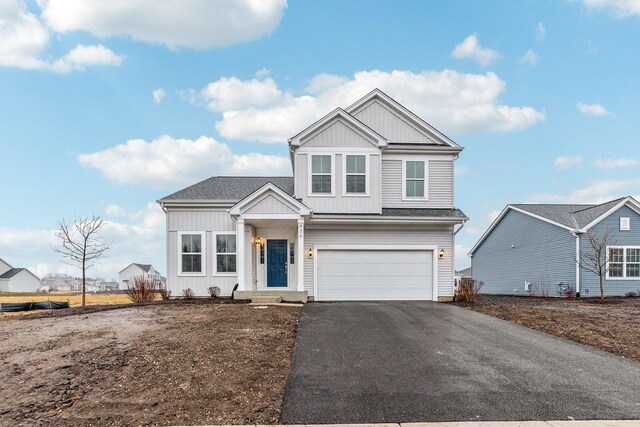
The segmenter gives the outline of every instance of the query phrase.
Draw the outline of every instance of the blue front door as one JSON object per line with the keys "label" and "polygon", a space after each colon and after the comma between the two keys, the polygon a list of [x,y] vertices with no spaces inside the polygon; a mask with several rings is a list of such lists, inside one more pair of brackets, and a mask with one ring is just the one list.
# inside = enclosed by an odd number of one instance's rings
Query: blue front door
{"label": "blue front door", "polygon": [[267,287],[287,287],[287,240],[267,240]]}

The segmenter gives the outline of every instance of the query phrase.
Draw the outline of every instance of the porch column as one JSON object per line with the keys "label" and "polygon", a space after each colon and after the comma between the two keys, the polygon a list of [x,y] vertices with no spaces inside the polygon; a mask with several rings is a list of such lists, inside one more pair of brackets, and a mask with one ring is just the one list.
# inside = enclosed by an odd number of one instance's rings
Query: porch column
{"label": "porch column", "polygon": [[304,219],[298,219],[297,232],[297,272],[297,280],[298,278],[297,291],[304,292],[304,265],[305,261],[304,254]]}
{"label": "porch column", "polygon": [[244,271],[245,269],[245,224],[244,219],[239,218],[236,223],[236,268],[238,283],[237,291],[245,291],[245,280],[246,280]]}

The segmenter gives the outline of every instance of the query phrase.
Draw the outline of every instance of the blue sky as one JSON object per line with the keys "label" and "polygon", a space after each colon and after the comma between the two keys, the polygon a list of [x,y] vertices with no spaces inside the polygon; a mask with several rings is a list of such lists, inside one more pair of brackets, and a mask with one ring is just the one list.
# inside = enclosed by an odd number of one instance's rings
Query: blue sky
{"label": "blue sky", "polygon": [[640,84],[640,0],[440,2],[372,1],[167,1],[162,9],[150,0],[129,0],[115,10],[112,3],[95,0],[0,0],[0,126],[2,207],[0,211],[0,257],[40,274],[75,271],[63,265],[50,248],[57,219],[96,214],[108,221],[105,236],[114,242],[112,252],[90,274],[111,278],[130,262],[148,262],[165,272],[164,215],[154,203],[158,198],[206,177],[219,174],[290,174],[285,139],[337,106],[345,107],[377,86],[465,147],[457,163],[455,204],[473,218],[457,236],[457,267],[467,267],[466,253],[495,216],[507,203],[538,202],[596,203],[624,195],[640,195]]}

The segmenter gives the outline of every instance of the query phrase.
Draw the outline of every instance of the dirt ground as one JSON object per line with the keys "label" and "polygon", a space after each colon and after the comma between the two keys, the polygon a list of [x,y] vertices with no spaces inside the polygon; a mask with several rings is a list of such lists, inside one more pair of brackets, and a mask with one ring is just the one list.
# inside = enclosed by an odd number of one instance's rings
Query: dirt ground
{"label": "dirt ground", "polygon": [[640,361],[640,328],[638,322],[640,318],[640,298],[606,298],[603,305],[595,298],[583,299],[549,298],[498,296],[482,295],[475,304],[453,303],[473,310],[584,344],[597,347],[603,350]]}
{"label": "dirt ground", "polygon": [[[68,301],[71,307],[77,307],[81,306],[82,294],[75,292],[53,292],[49,293],[0,293],[0,303],[10,303],[33,302],[47,301],[48,300],[61,302]],[[123,293],[91,293],[87,292],[86,297],[86,305],[124,304],[131,304],[129,298]],[[24,314],[27,312],[19,312],[15,313],[2,313],[3,316],[14,316]],[[37,312],[34,310],[28,312],[31,313]],[[156,299],[161,299],[158,295]]]}
{"label": "dirt ground", "polygon": [[278,421],[285,382],[288,375],[300,308],[279,306],[260,307],[241,304],[192,304],[177,302],[51,318],[8,317],[0,319],[0,396],[0,425],[84,425],[89,426],[124,425],[247,424],[272,424]]}

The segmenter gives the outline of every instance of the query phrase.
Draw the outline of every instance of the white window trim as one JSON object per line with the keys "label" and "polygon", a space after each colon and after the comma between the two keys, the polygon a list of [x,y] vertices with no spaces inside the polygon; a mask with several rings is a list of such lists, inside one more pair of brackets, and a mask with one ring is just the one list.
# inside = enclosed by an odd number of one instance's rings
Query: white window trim
{"label": "white window trim", "polygon": [[[406,158],[402,160],[402,201],[424,201],[428,200],[428,175],[429,177],[428,171],[429,163],[428,159],[420,158]],[[424,171],[425,175],[424,180],[424,197],[406,197],[406,180],[407,182],[406,173],[406,163],[409,161],[420,161],[424,162]]]}
{"label": "white window trim", "polygon": [[[619,227],[620,231],[630,231],[631,227],[630,217],[620,217],[619,220]],[[623,222],[626,223],[623,227]]]}
{"label": "white window trim", "polygon": [[[238,264],[238,239],[236,231],[212,231],[213,241],[213,260],[212,258],[213,264],[213,276],[224,277],[230,277],[237,276]],[[217,247],[217,235],[232,235],[236,236],[236,250],[235,254],[236,258],[236,272],[217,272],[217,254],[218,256]],[[229,255],[232,253],[222,253],[221,254]]]}
{"label": "white window trim", "polygon": [[[626,274],[627,259],[626,252],[627,249],[640,249],[640,246],[627,246],[613,245],[606,247],[606,255],[607,259],[606,272],[606,280],[614,280],[635,281],[640,281],[640,277],[627,277]],[[623,257],[622,268],[623,276],[619,277],[609,277],[609,253],[610,249],[623,249]]]}
{"label": "white window trim", "polygon": [[[342,161],[342,197],[369,197],[370,185],[370,158],[369,154],[364,153],[360,152],[345,152],[341,153]],[[346,164],[347,163],[346,159],[348,155],[355,156],[365,156],[365,193],[348,193],[346,190],[346,179],[347,175]],[[360,174],[350,174],[353,175],[362,175]]]}
{"label": "white window trim", "polygon": [[[308,157],[308,192],[307,190],[308,197],[335,197],[335,179],[336,175],[335,170],[335,154],[331,153],[319,153],[317,154],[310,154],[306,157]],[[312,158],[314,155],[327,156],[327,155],[331,156],[331,193],[312,193],[312,176],[314,175],[312,171]],[[328,175],[326,174],[316,174],[319,175]]]}
{"label": "white window trim", "polygon": [[[207,245],[206,236],[206,232],[202,231],[179,231],[178,234],[178,266],[177,277],[202,277],[206,276],[206,249]],[[182,272],[182,235],[201,235],[201,261],[202,271],[197,273],[191,272]]]}

